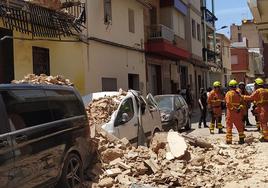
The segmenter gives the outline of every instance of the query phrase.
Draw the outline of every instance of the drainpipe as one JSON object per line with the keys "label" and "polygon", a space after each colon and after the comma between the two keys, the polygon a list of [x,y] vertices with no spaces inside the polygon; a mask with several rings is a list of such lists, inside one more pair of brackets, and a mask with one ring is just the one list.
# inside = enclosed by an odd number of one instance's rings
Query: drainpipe
{"label": "drainpipe", "polygon": [[[215,22],[214,20],[214,24],[213,27],[214,25],[213,36],[213,45],[214,53],[216,53],[216,31],[215,26]],[[215,9],[214,0],[212,0],[212,12],[215,17]],[[216,57],[214,54],[214,62],[216,65]]]}
{"label": "drainpipe", "polygon": [[[206,0],[203,0],[203,5],[204,9],[203,10],[204,26],[204,48],[207,48],[207,29],[206,14],[206,8],[205,10],[206,6]],[[207,87],[210,83],[209,82],[209,70],[206,74],[206,85]],[[208,62],[208,58],[206,50],[204,54],[205,56],[205,63],[207,66]]]}

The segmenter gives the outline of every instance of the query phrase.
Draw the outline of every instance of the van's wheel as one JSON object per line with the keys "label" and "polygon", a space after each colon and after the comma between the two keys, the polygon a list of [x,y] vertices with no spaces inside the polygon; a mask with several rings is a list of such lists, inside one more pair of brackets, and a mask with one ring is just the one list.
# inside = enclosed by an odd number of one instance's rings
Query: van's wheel
{"label": "van's wheel", "polygon": [[185,127],[185,130],[191,130],[191,118],[189,116],[187,123]]}
{"label": "van's wheel", "polygon": [[180,129],[179,126],[178,120],[176,120],[174,126],[174,130],[175,132],[179,132]]}
{"label": "van's wheel", "polygon": [[69,154],[64,164],[64,166],[62,170],[62,174],[57,187],[64,188],[78,188],[82,187],[83,181],[84,180],[83,175],[83,171],[82,162],[78,155],[74,153],[70,153],[72,154]]}

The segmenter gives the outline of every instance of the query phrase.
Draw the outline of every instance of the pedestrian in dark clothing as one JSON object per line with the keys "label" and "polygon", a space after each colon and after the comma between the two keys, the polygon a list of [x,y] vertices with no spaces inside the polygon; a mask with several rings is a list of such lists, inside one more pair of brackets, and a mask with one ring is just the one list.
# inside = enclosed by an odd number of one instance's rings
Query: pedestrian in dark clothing
{"label": "pedestrian in dark clothing", "polygon": [[199,122],[199,128],[201,128],[201,125],[203,121],[204,128],[205,127],[209,127],[206,124],[207,108],[207,93],[204,88],[201,88],[200,91],[200,97],[198,101],[199,106],[201,114]]}
{"label": "pedestrian in dark clothing", "polygon": [[187,85],[186,94],[185,92],[186,97],[185,95],[186,103],[187,103],[189,108],[190,114],[192,113],[193,105],[194,104],[192,95],[191,90],[191,86],[189,85]]}

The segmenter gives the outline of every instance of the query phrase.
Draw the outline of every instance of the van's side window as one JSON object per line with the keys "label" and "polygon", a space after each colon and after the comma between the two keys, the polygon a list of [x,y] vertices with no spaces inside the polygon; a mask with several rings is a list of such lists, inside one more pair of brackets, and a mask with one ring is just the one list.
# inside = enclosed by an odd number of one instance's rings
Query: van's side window
{"label": "van's side window", "polygon": [[54,120],[59,120],[76,116],[84,115],[83,107],[81,106],[80,102],[77,97],[72,91],[60,90],[45,90],[47,96],[49,101],[49,106],[53,116]]}
{"label": "van's side window", "polygon": [[8,91],[3,91],[2,94],[3,100],[5,104],[6,109],[9,120],[10,126],[11,131],[13,131],[45,123],[51,122],[52,118],[51,113],[48,107],[48,102],[46,98],[45,94],[43,90],[10,90]]}
{"label": "van's side window", "polygon": [[[116,120],[115,125],[118,125],[123,124],[129,121],[134,117],[134,113],[133,102],[132,98],[129,98],[125,100],[120,107]],[[129,117],[125,120],[123,120],[123,114],[127,114],[127,117]]]}

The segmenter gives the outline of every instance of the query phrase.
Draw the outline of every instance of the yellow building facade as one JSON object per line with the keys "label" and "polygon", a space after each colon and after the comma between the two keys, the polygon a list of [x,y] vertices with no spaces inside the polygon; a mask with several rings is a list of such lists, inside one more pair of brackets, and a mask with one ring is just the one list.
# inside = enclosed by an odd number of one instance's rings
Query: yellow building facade
{"label": "yellow building facade", "polygon": [[[2,52],[0,56],[0,76],[0,83],[8,83],[13,79],[20,80],[27,74],[34,73],[39,74],[45,68],[52,75],[62,75],[72,81],[81,94],[85,94],[85,76],[87,68],[87,44],[80,41],[78,35],[66,36],[63,35],[59,37],[50,36],[45,34],[46,30],[39,31],[40,36],[40,32],[43,32],[43,37],[33,35],[35,34],[20,31],[22,23],[22,21],[17,21],[17,25],[12,28],[5,23],[5,18],[0,17],[0,36],[1,40],[0,44]],[[28,23],[29,30],[33,30],[32,25]],[[45,65],[41,63],[45,60]],[[9,48],[5,50],[6,47]]]}

